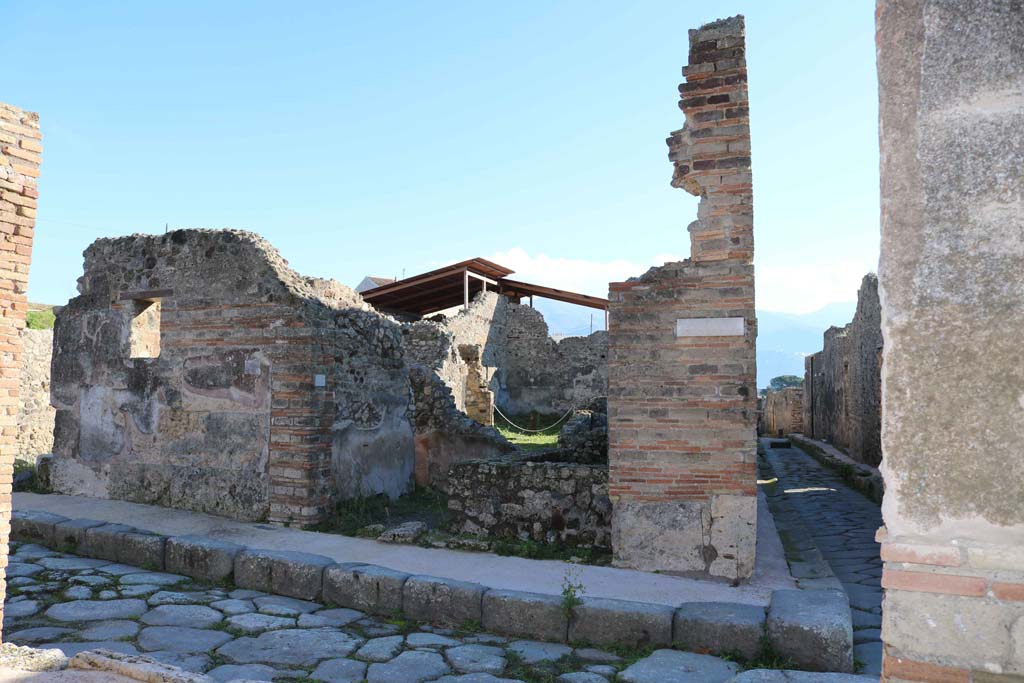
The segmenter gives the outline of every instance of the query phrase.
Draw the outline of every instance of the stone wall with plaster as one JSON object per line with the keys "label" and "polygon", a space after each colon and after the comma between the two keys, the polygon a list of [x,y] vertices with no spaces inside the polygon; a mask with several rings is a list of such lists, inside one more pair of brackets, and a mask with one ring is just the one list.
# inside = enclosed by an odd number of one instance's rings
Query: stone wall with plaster
{"label": "stone wall with plaster", "polygon": [[683,69],[687,82],[680,86],[685,125],[669,137],[670,159],[674,164],[673,185],[700,197],[697,220],[690,225],[691,259],[652,269],[638,279],[610,284],[609,390],[608,394],[610,493],[614,506],[612,539],[615,563],[640,569],[705,574],[733,579],[745,579],[753,571],[756,533],[756,419],[754,271],[753,266],[753,211],[744,19],[739,16],[707,24],[689,33],[689,65]]}
{"label": "stone wall with plaster", "polygon": [[1024,52],[1024,6],[1014,2],[943,2],[935,0],[879,0],[876,14],[880,108],[882,242],[879,275],[884,343],[881,471],[885,480],[882,543],[884,601],[882,630],[884,681],[1010,683],[1024,677],[1024,460],[1020,445],[1024,418],[1024,366],[1021,362],[1021,333],[1024,328]]}
{"label": "stone wall with plaster", "polygon": [[804,390],[800,387],[788,387],[779,391],[768,391],[763,400],[763,426],[764,434],[770,436],[781,436],[786,434],[803,432],[803,404]]}
{"label": "stone wall with plaster", "polygon": [[24,360],[23,332],[28,303],[27,293],[34,235],[42,147],[38,115],[0,102],[0,637],[2,633],[3,604],[6,592],[5,569],[7,562],[12,506],[11,499],[14,460],[18,450],[19,387],[21,380],[21,366]]}
{"label": "stone wall with plaster", "polygon": [[864,277],[858,293],[857,309],[851,323],[841,328],[833,327],[824,333],[823,350],[805,358],[803,417],[803,430],[808,436],[834,444],[859,462],[877,466],[881,460],[881,366],[882,350],[881,309],[878,292],[878,278],[872,273]]}
{"label": "stone wall with plaster", "polygon": [[53,331],[49,329],[25,329],[20,332],[23,349],[19,395],[18,428],[16,436],[16,458],[33,462],[38,456],[52,452],[55,409],[50,404],[50,371],[53,342]]}
{"label": "stone wall with plaster", "polygon": [[445,488],[453,516],[454,528],[458,533],[578,546],[610,547],[611,504],[608,497],[608,469],[603,466],[526,459],[509,461],[473,461],[456,464],[451,467]]}
{"label": "stone wall with plaster", "polygon": [[355,292],[335,282],[303,277],[291,270],[273,247],[255,234],[238,231],[179,230],[171,233],[96,240],[87,250],[78,294],[56,316],[51,397],[56,410],[52,483],[57,492],[129,500],[220,514],[241,519],[310,524],[318,522],[335,497],[384,493],[397,496],[411,486],[414,457],[410,386],[399,325],[370,309]]}

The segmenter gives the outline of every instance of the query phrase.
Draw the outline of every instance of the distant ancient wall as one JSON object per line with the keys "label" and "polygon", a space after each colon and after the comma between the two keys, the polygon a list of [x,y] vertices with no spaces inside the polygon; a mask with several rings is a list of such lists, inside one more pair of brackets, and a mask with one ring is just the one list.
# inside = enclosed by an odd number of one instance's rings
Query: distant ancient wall
{"label": "distant ancient wall", "polygon": [[864,276],[858,295],[857,309],[852,322],[842,328],[831,328],[825,332],[823,350],[806,358],[802,420],[804,433],[816,439],[827,441],[842,449],[858,461],[877,467],[881,460],[881,400],[880,371],[882,343],[878,281],[874,273]]}
{"label": "distant ancient wall", "polygon": [[519,460],[506,462],[492,461],[472,461],[454,465],[451,469],[445,490],[449,497],[449,507],[454,517],[454,528],[461,533],[513,539],[530,539],[544,543],[610,547],[611,504],[608,495],[608,471],[605,466],[541,461]]}
{"label": "distant ancient wall", "polygon": [[467,404],[466,384],[470,369],[460,356],[459,348],[468,345],[480,346],[485,379],[498,407],[508,415],[536,412],[554,413],[585,405],[594,398],[607,395],[607,334],[601,330],[586,337],[569,337],[555,343],[541,313],[529,306],[510,303],[505,297],[493,292],[481,292],[468,307],[440,320],[430,318],[403,326],[403,334],[410,361],[432,368],[451,390],[457,407],[465,412]]}
{"label": "distant ancient wall", "polygon": [[803,398],[804,392],[801,387],[788,387],[779,391],[768,391],[764,399],[763,408],[763,423],[764,434],[770,436],[778,436],[786,434],[803,432]]}
{"label": "distant ancient wall", "polygon": [[266,519],[305,525],[318,522],[336,497],[377,493],[400,494],[411,486],[414,454],[410,409],[411,395],[399,325],[369,308],[355,292],[335,282],[302,277],[291,270],[273,247],[255,234],[236,231],[183,230],[157,236],[140,235],[95,241],[85,252],[85,267],[77,295],[56,316],[51,399],[57,409],[54,442],[53,486],[58,492],[129,500],[214,513],[247,520]]}
{"label": "distant ancient wall", "polygon": [[33,461],[38,455],[52,452],[55,410],[50,404],[50,371],[53,341],[53,331],[49,329],[26,329],[21,330],[23,349],[19,395],[18,430],[16,434],[16,458]]}

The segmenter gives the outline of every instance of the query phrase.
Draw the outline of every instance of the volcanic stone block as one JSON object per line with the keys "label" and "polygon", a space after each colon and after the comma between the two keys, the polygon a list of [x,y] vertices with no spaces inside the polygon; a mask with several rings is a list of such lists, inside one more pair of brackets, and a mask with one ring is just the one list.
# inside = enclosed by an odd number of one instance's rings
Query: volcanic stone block
{"label": "volcanic stone block", "polygon": [[560,599],[554,596],[524,592],[503,590],[488,590],[483,597],[482,622],[485,630],[508,635],[554,641],[566,641],[568,633],[568,619]]}
{"label": "volcanic stone block", "polygon": [[72,519],[56,524],[54,528],[54,547],[58,549],[66,548],[73,551],[84,545],[86,532],[89,529],[101,526],[106,523],[97,520],[83,519]]}
{"label": "volcanic stone block", "polygon": [[569,627],[568,638],[570,642],[584,642],[598,645],[629,644],[635,646],[666,646],[671,644],[674,611],[672,607],[653,604],[602,598],[585,598],[582,604],[574,607],[572,620]]}
{"label": "volcanic stone block", "polygon": [[405,583],[403,589],[403,612],[407,617],[421,621],[459,626],[468,621],[482,622],[482,599],[485,589],[481,584],[428,576],[411,576]]}
{"label": "volcanic stone block", "polygon": [[319,555],[299,552],[250,549],[240,552],[234,559],[235,584],[241,587],[270,592],[306,600],[317,600],[321,597],[323,569],[335,563],[331,558]]}
{"label": "volcanic stone block", "polygon": [[167,539],[165,550],[165,567],[167,571],[206,581],[219,581],[228,579],[233,575],[234,558],[245,549],[242,545],[194,536],[178,536]]}
{"label": "volcanic stone block", "polygon": [[112,562],[119,562],[123,534],[136,532],[136,528],[126,525],[109,523],[101,526],[89,528],[85,531],[85,540],[84,545],[81,549],[84,554],[90,557],[108,560]]}
{"label": "volcanic stone block", "polygon": [[348,563],[332,565],[326,568],[323,575],[323,597],[324,601],[351,608],[379,614],[391,614],[402,609],[403,599],[403,587],[410,575],[405,573],[374,565]]}
{"label": "volcanic stone block", "polygon": [[159,571],[164,571],[165,536],[139,531],[121,533],[117,561],[122,563]]}
{"label": "volcanic stone block", "polygon": [[770,644],[778,654],[793,661],[795,665],[803,669],[817,671],[853,672],[853,638],[850,611],[845,595],[839,592],[802,590],[778,590],[773,592],[767,618],[767,634]]}
{"label": "volcanic stone block", "polygon": [[69,520],[64,517],[46,512],[28,511],[13,511],[11,519],[11,537],[20,541],[38,543],[47,546],[53,546],[55,525]]}
{"label": "volcanic stone block", "polygon": [[735,654],[747,659],[753,659],[758,653],[765,630],[766,615],[763,607],[735,603],[713,602],[685,603],[675,612],[674,627],[674,644],[681,649],[716,654]]}

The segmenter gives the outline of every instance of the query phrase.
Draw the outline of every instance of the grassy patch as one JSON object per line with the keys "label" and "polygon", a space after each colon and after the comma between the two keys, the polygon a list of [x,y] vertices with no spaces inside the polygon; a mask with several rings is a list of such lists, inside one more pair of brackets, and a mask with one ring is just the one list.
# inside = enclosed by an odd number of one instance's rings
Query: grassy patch
{"label": "grassy patch", "polygon": [[[562,415],[552,415],[534,412],[524,415],[516,415],[511,418],[514,425],[499,415],[495,413],[495,427],[509,441],[524,451],[545,451],[557,448],[558,434],[563,422],[555,423]],[[527,433],[514,426],[519,425],[531,430],[543,430],[537,433]]]}
{"label": "grassy patch", "polygon": [[610,560],[610,551],[591,547],[578,547],[552,543],[544,544],[531,540],[507,539],[499,539],[494,541],[492,548],[494,553],[503,556],[515,556],[529,559],[558,560],[566,561],[575,560],[587,564],[607,564]]}
{"label": "grassy patch", "polygon": [[431,529],[445,529],[450,522],[450,514],[447,507],[447,499],[442,493],[430,488],[418,486],[413,492],[392,501],[383,495],[357,498],[339,501],[331,515],[314,530],[353,536],[357,536],[364,527],[374,524],[381,524],[387,527],[410,521],[422,521]]}
{"label": "grassy patch", "polygon": [[38,306],[39,310],[28,310],[26,314],[26,326],[30,329],[52,329],[55,321],[55,316],[51,307],[45,307],[41,305],[30,304],[33,308]]}

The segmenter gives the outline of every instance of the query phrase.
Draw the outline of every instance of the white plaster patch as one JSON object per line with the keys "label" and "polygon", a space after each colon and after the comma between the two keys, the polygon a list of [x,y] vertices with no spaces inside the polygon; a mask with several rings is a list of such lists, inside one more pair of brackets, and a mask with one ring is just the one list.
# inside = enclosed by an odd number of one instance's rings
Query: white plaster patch
{"label": "white plaster patch", "polygon": [[730,317],[728,318],[700,318],[678,319],[676,325],[676,337],[736,336],[743,336],[745,332],[745,319],[741,317]]}

